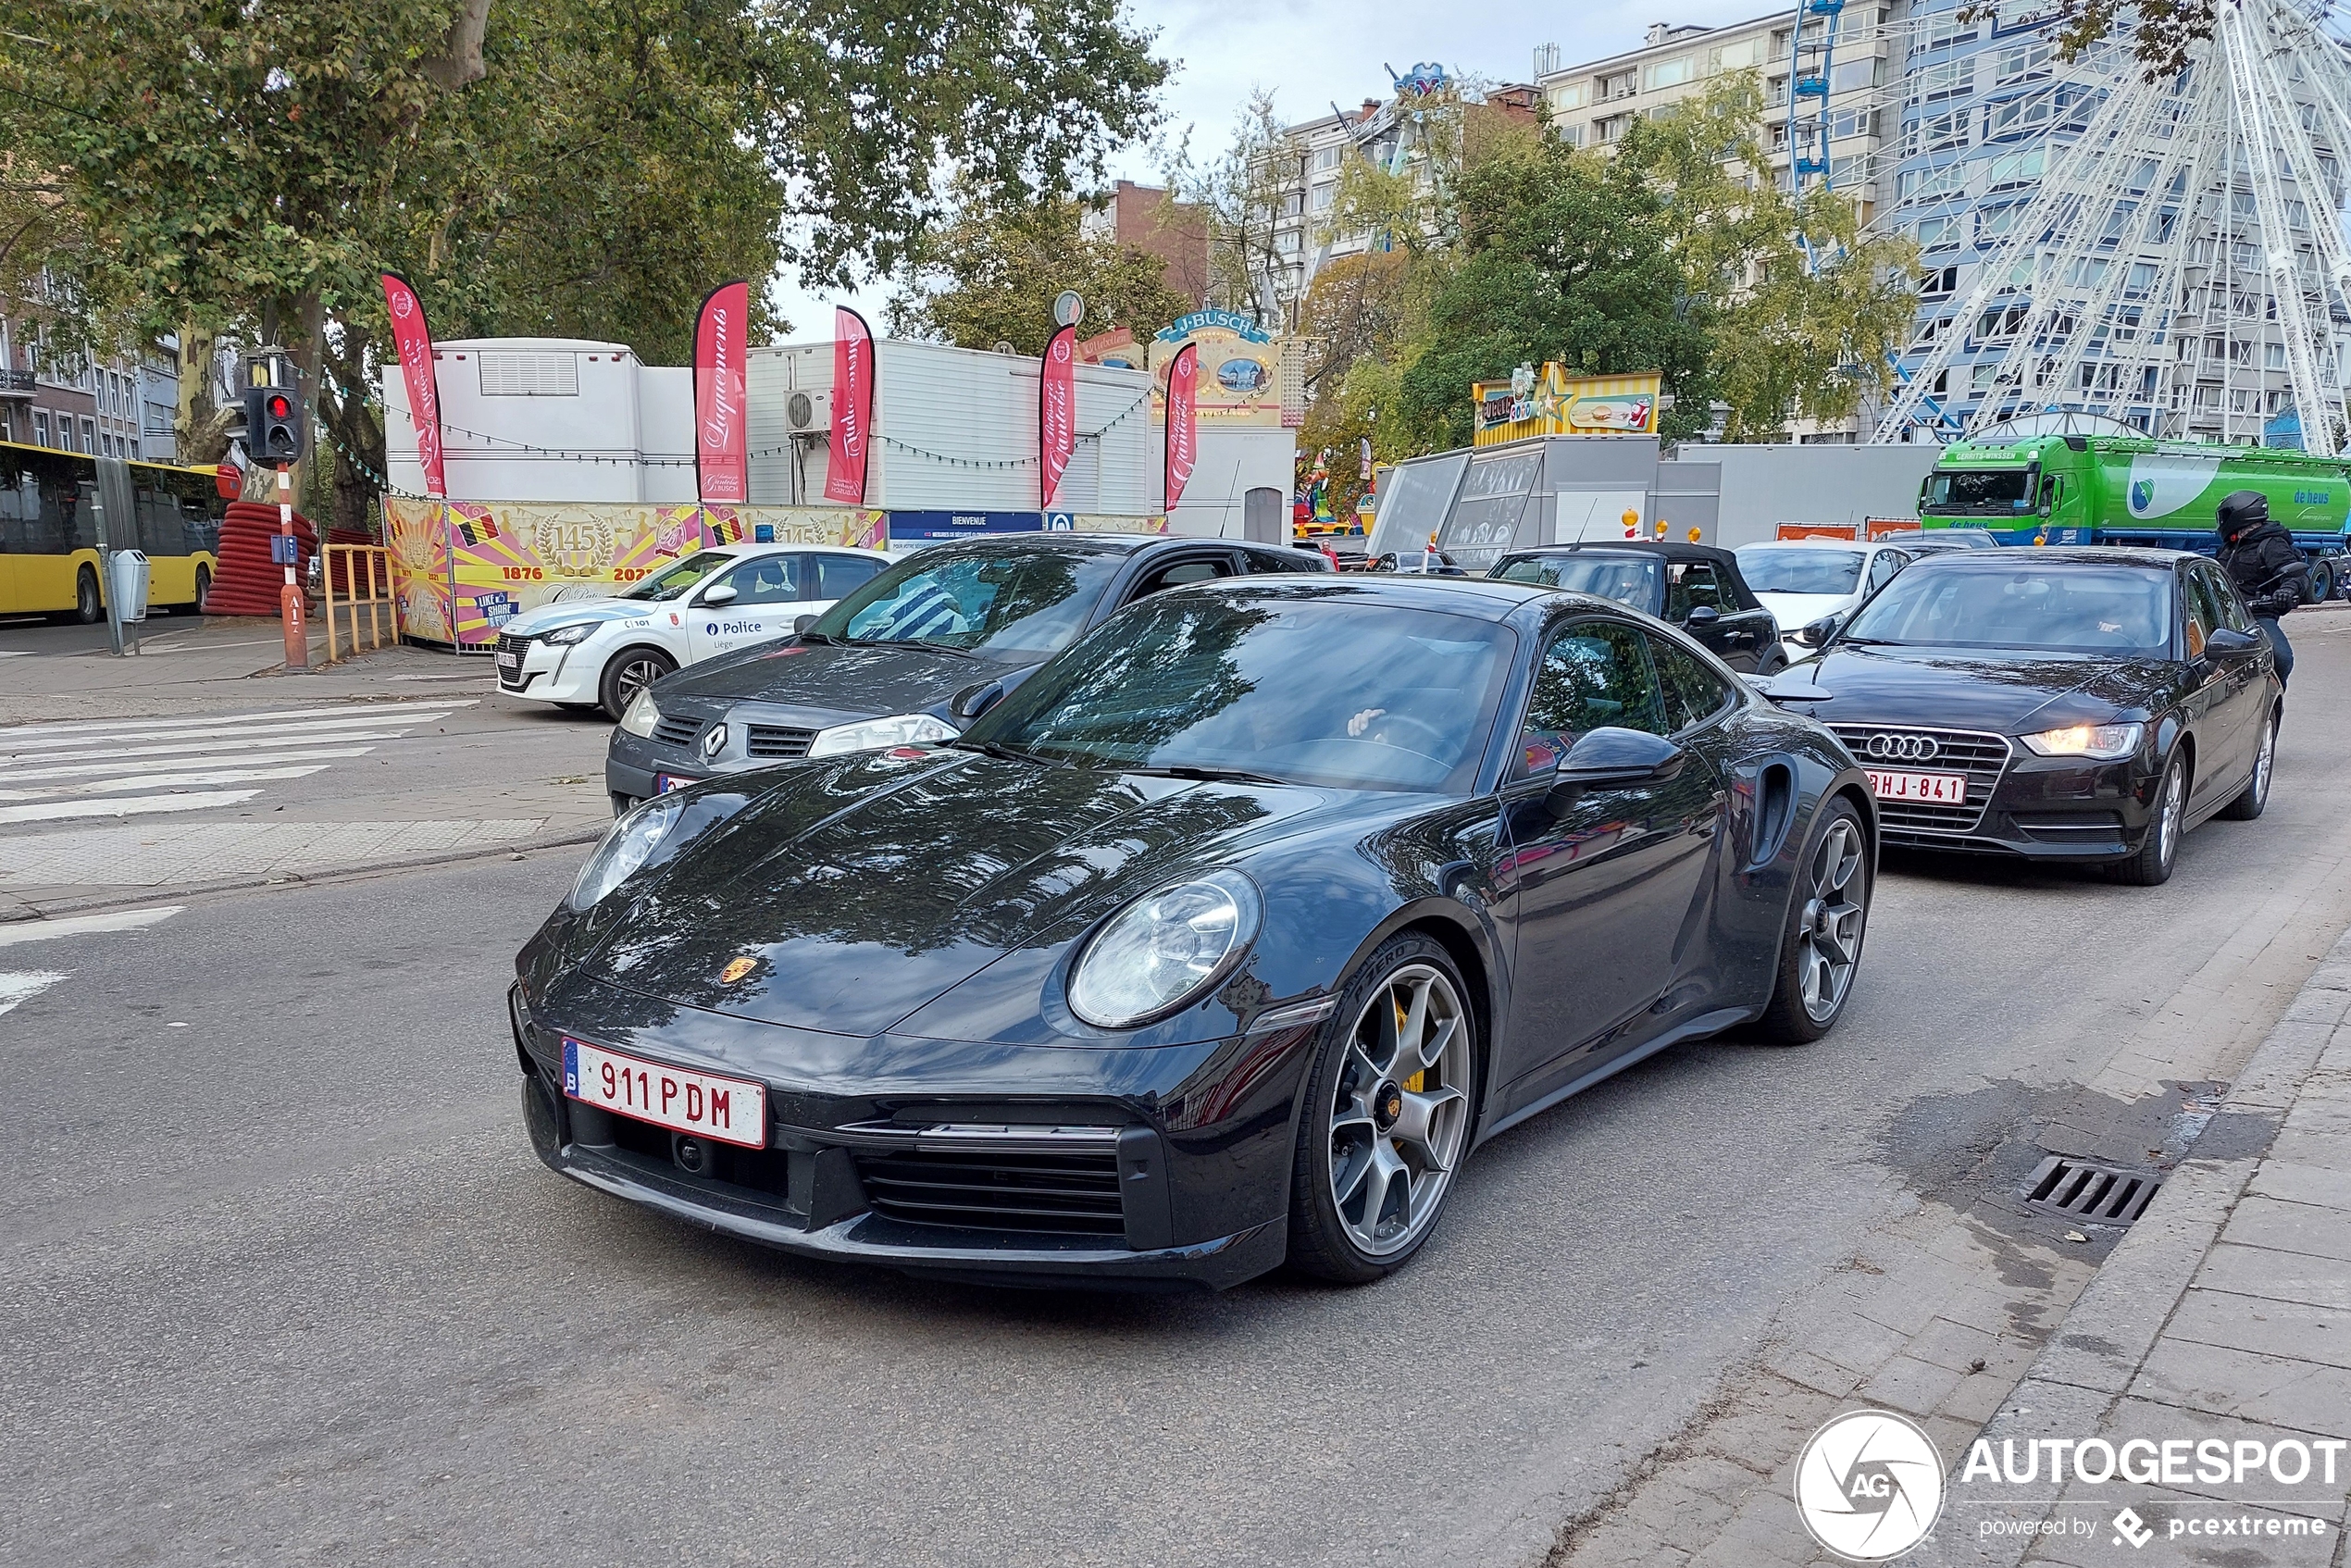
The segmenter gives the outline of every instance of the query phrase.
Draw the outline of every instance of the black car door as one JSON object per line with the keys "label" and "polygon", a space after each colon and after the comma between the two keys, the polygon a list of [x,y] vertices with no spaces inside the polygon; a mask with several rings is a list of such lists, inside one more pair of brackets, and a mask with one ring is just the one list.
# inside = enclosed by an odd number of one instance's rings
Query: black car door
{"label": "black car door", "polygon": [[1743,609],[1711,564],[1704,561],[1669,562],[1666,613],[1661,618],[1680,627],[1736,671],[1757,672],[1764,655],[1776,641],[1774,623],[1767,611]]}
{"label": "black car door", "polygon": [[1655,1031],[1653,1010],[1672,984],[1674,949],[1702,890],[1722,796],[1719,777],[1708,758],[1694,753],[1673,776],[1629,784],[1555,790],[1549,787],[1549,770],[1579,736],[1604,726],[1668,733],[1667,703],[1644,631],[1627,621],[1585,616],[1548,631],[1524,716],[1511,769],[1520,778],[1505,790],[1506,846],[1497,914],[1510,927],[1514,955],[1510,1022],[1498,1068],[1507,1107],[1534,1100],[1648,1039]]}
{"label": "black car door", "polygon": [[[2250,777],[2265,712],[2261,703],[2268,685],[2263,674],[2264,661],[2258,658],[2214,659],[2206,654],[2197,672],[2211,698],[2206,721],[2219,734],[2199,740],[2214,751],[2198,753],[2198,771],[2209,778],[2213,789],[2226,790],[2231,797]],[[2206,637],[2211,629],[2231,628],[2259,635],[2224,573],[2199,559],[2186,565],[2187,598],[2192,621]]]}

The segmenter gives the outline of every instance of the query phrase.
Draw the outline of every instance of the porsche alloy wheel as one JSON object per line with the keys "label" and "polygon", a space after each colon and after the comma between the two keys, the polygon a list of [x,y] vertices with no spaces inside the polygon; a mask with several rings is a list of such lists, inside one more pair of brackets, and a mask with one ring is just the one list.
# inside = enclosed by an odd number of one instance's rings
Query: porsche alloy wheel
{"label": "porsche alloy wheel", "polygon": [[1850,994],[1863,948],[1874,869],[1866,828],[1852,803],[1838,797],[1825,805],[1795,879],[1773,997],[1759,1023],[1765,1038],[1782,1044],[1801,1044],[1819,1039],[1834,1026]]}
{"label": "porsche alloy wheel", "polygon": [[1351,986],[1333,1021],[1346,1026],[1325,1039],[1325,1056],[1312,1079],[1312,1129],[1301,1149],[1300,1174],[1315,1183],[1294,1231],[1293,1260],[1309,1272],[1347,1281],[1376,1278],[1410,1255],[1428,1235],[1467,1148],[1474,1077],[1473,1020],[1452,965],[1437,943],[1413,936],[1387,945],[1365,970],[1379,977],[1368,986]]}

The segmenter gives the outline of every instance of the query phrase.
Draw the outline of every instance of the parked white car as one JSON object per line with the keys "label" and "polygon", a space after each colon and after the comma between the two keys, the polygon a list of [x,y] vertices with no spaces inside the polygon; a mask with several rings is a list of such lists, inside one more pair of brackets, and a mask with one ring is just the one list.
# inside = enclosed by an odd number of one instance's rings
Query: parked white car
{"label": "parked white car", "polygon": [[734,649],[790,635],[801,616],[818,614],[887,567],[890,558],[877,551],[828,546],[754,544],[715,546],[680,558],[616,597],[561,600],[512,617],[502,628],[495,653],[500,689],[508,694],[554,703],[577,710],[599,708],[616,722],[639,691],[677,668]]}
{"label": "parked white car", "polygon": [[1740,574],[1760,603],[1773,614],[1790,663],[1809,655],[1813,650],[1797,638],[1801,628],[1829,615],[1842,618],[1913,559],[1910,554],[1893,544],[1822,537],[1760,541],[1735,549]]}

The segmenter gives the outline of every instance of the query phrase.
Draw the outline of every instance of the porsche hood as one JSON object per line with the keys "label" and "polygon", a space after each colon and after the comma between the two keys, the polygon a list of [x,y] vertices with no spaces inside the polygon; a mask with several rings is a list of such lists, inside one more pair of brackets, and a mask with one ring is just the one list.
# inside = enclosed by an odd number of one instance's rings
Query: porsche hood
{"label": "porsche hood", "polygon": [[623,907],[597,912],[592,948],[578,961],[587,976],[692,1008],[846,1035],[877,1034],[1014,950],[1067,942],[1116,905],[1192,868],[1229,863],[1236,850],[1300,829],[1352,796],[1306,788],[1200,783],[905,748],[790,772],[740,811],[613,896]]}

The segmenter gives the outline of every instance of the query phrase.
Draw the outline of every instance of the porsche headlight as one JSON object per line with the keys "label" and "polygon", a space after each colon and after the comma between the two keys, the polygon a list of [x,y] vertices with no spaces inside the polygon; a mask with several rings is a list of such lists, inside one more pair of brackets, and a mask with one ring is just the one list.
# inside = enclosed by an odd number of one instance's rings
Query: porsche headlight
{"label": "porsche headlight", "polygon": [[562,627],[538,634],[538,640],[550,645],[566,646],[579,643],[596,630],[599,623],[584,622]]}
{"label": "porsche headlight", "polygon": [[815,758],[899,745],[952,740],[960,733],[954,727],[927,713],[913,713],[837,726],[816,732],[805,756]]}
{"label": "porsche headlight", "polygon": [[1082,953],[1069,987],[1068,1002],[1076,1015],[1097,1027],[1119,1029],[1136,1027],[1180,1009],[1224,976],[1256,936],[1263,904],[1255,883],[1238,871],[1219,870],[1163,888],[1135,902],[1111,919]]}
{"label": "porsche headlight", "polygon": [[662,716],[651,693],[650,687],[641,688],[625,711],[619,722],[619,729],[640,737],[650,737]]}
{"label": "porsche headlight", "polygon": [[2145,726],[2133,722],[2120,724],[2071,726],[2025,735],[2021,739],[2034,753],[2046,757],[2075,757],[2096,760],[2115,760],[2129,756],[2140,747]]}
{"label": "porsche headlight", "polygon": [[681,814],[684,802],[676,794],[665,794],[644,803],[616,821],[582,866],[567,902],[574,910],[583,912],[593,906],[628,876],[645,864]]}

